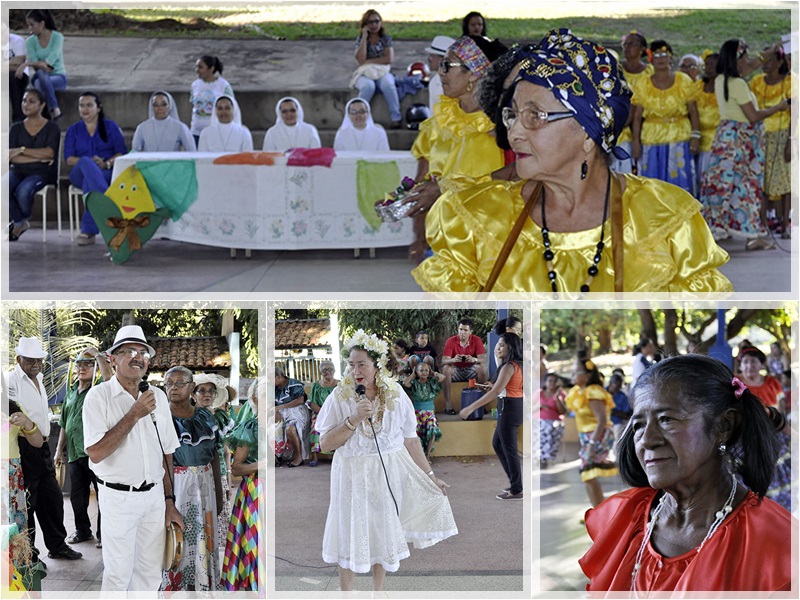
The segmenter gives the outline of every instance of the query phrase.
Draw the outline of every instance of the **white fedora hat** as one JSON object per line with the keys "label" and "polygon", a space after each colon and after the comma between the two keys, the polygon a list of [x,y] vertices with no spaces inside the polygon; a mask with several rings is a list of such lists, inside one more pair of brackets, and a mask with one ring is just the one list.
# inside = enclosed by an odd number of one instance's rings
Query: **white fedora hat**
{"label": "white fedora hat", "polygon": [[23,337],[19,339],[18,345],[15,348],[16,355],[24,357],[37,359],[39,358],[44,359],[49,354],[42,349],[39,339],[34,337]]}
{"label": "white fedora hat", "polygon": [[430,46],[425,48],[424,50],[430,54],[445,56],[449,47],[456,41],[448,36],[439,35],[434,38]]}
{"label": "white fedora hat", "polygon": [[132,343],[137,343],[147,347],[151,357],[155,355],[155,350],[152,346],[148,344],[142,329],[139,325],[135,325],[122,326],[117,333],[113,345],[106,351],[110,354],[119,347],[125,344]]}

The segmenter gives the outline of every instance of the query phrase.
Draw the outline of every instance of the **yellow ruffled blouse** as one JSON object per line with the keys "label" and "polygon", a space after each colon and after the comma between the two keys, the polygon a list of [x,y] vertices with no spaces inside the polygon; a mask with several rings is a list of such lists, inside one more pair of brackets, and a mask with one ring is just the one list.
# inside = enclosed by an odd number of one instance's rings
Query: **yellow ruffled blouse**
{"label": "yellow ruffled blouse", "polygon": [[458,100],[443,95],[435,106],[433,116],[420,124],[419,133],[413,145],[411,152],[415,158],[426,158],[429,162],[429,173],[437,177],[440,189],[444,191],[460,191],[478,183],[489,181],[492,172],[504,166],[504,153],[497,145],[493,135],[494,125],[483,111],[467,113],[461,109]]}
{"label": "yellow ruffled blouse", "polygon": [[587,433],[592,432],[597,428],[598,422],[593,410],[591,409],[590,402],[594,400],[603,402],[605,406],[606,418],[606,424],[609,428],[612,424],[610,419],[611,411],[615,406],[612,396],[601,386],[594,383],[583,388],[577,385],[573,386],[569,391],[565,399],[565,403],[570,410],[574,412],[576,421],[576,427],[580,433]]}
{"label": "yellow ruffled blouse", "polygon": [[699,148],[700,152],[709,152],[720,120],[719,110],[715,91],[707,92],[704,91],[704,82],[702,79],[695,82],[698,113],[699,113],[701,136]]}
{"label": "yellow ruffled blouse", "polygon": [[[687,192],[669,183],[628,174],[622,200],[624,247],[623,288],[625,292],[687,292],[693,294],[734,291],[731,284],[717,268],[729,260],[728,253],[716,244],[700,212],[700,203]],[[521,195],[524,182],[491,181],[456,194],[446,193],[433,205],[426,222],[428,242],[434,253],[411,272],[422,290],[432,292],[477,292],[485,284],[503,244],[525,203]],[[541,229],[532,219],[528,219],[493,289],[497,292],[539,292],[551,297],[552,292],[545,260]],[[600,234],[600,226],[590,230],[568,233],[549,232],[559,293],[570,292],[575,297],[586,280]],[[614,292],[613,247],[611,228],[607,223],[604,238],[605,246],[597,275],[591,283],[590,292]],[[619,197],[621,174],[612,179],[612,193]]]}
{"label": "yellow ruffled blouse", "polygon": [[682,72],[674,72],[675,78],[673,85],[669,88],[664,90],[656,88],[653,84],[651,77],[641,78],[632,86],[634,92],[631,103],[643,106],[643,116],[644,120],[641,131],[641,141],[643,145],[658,145],[690,140],[691,125],[688,115],[687,103],[696,100],[696,89],[693,82],[689,76]]}
{"label": "yellow ruffled blouse", "polygon": [[[643,71],[636,73],[631,73],[623,68],[623,71],[625,79],[633,90],[633,85],[641,78],[648,78],[653,74],[654,70],[652,64],[648,64]],[[618,145],[623,143],[630,142],[632,138],[631,126],[627,126],[622,131],[617,141]]]}
{"label": "yellow ruffled blouse", "polygon": [[[750,82],[750,88],[756,98],[759,108],[768,108],[777,104],[783,99],[791,97],[791,72],[782,81],[776,84],[770,85],[766,83],[764,73],[753,78]],[[766,132],[774,132],[789,128],[791,119],[789,111],[780,111],[763,120]]]}

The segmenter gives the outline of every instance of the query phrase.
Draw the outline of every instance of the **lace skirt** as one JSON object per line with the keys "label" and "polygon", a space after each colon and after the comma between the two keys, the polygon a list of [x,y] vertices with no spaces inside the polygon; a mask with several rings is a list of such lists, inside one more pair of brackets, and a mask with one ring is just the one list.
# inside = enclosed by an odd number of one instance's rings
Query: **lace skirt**
{"label": "lace skirt", "polygon": [[379,564],[388,572],[398,571],[399,561],[409,556],[408,542],[416,548],[426,548],[458,533],[448,499],[432,481],[413,461],[405,448],[399,450],[383,454],[388,480],[397,505],[396,510],[378,455],[344,457],[334,452],[331,471],[330,503],[323,538],[323,560],[358,573],[367,573],[373,564]]}
{"label": "lace skirt", "polygon": [[211,591],[216,590],[219,579],[219,567],[216,531],[217,526],[215,489],[211,465],[186,467],[174,467],[174,484],[176,500],[176,507],[181,514],[185,527],[183,533],[183,555],[178,569],[174,571],[165,571],[163,578],[164,590],[182,590]]}

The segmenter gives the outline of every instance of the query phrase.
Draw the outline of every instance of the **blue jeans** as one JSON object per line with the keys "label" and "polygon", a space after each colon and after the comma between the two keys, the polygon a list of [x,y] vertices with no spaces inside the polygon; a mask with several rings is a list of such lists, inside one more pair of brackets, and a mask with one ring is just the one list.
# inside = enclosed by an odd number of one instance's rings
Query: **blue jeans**
{"label": "blue jeans", "polygon": [[41,92],[45,97],[47,105],[50,111],[59,107],[55,92],[67,89],[67,76],[59,74],[51,74],[39,68],[33,76],[31,80],[33,87]]}
{"label": "blue jeans", "polygon": [[45,176],[39,175],[28,175],[20,174],[11,169],[8,176],[9,184],[9,215],[15,226],[20,226],[31,217],[35,194],[39,190],[46,184]]}
{"label": "blue jeans", "polygon": [[[84,196],[84,204],[86,199],[86,195],[92,192],[98,192],[105,193],[110,184],[112,171],[108,169],[102,170],[96,164],[91,157],[81,157],[76,165],[70,170],[69,179],[73,185],[82,189]],[[96,235],[99,231],[90,213],[85,209],[81,219],[81,232],[90,235]]]}
{"label": "blue jeans", "polygon": [[373,80],[364,76],[359,77],[355,84],[358,93],[358,97],[368,102],[372,99],[377,89],[385,97],[390,113],[390,117],[392,121],[402,121],[402,116],[400,110],[400,102],[394,77],[390,72],[379,80]]}

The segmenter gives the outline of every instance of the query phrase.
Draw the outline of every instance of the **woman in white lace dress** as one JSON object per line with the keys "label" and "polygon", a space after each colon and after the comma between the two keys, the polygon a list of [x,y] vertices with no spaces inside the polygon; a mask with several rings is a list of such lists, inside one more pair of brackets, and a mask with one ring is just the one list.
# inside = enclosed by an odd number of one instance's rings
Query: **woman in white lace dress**
{"label": "woman in white lace dress", "polygon": [[382,591],[386,572],[398,571],[400,561],[410,555],[408,543],[413,542],[415,548],[425,548],[458,533],[446,493],[447,484],[436,477],[425,456],[416,433],[416,421],[412,402],[387,370],[389,343],[359,329],[344,345],[348,365],[342,380],[323,405],[317,419],[321,451],[335,451],[331,469],[330,502],[323,539],[323,561],[338,564],[341,591],[353,590],[354,574],[372,571],[374,591]]}

